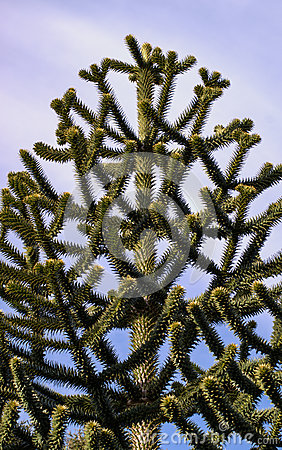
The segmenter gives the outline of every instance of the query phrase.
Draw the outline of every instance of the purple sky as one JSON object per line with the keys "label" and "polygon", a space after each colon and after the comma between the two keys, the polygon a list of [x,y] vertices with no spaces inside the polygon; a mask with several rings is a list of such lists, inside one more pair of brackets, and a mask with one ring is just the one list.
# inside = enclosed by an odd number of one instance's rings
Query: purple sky
{"label": "purple sky", "polygon": [[[281,56],[282,32],[281,24],[282,4],[279,0],[260,1],[252,0],[179,0],[107,1],[99,2],[88,0],[48,1],[16,0],[10,1],[0,0],[1,25],[0,32],[1,51],[0,118],[1,129],[0,140],[0,187],[5,187],[7,173],[11,170],[23,170],[18,158],[18,149],[23,148],[31,150],[34,143],[39,140],[55,145],[56,114],[48,107],[51,100],[62,95],[69,87],[75,87],[80,97],[89,105],[95,108],[97,97],[94,87],[77,78],[79,69],[88,67],[92,62],[98,62],[105,56],[128,60],[130,57],[123,41],[128,33],[134,34],[140,42],[148,41],[154,46],[158,45],[164,50],[176,50],[182,58],[190,53],[198,59],[197,68],[205,66],[211,70],[217,70],[231,80],[231,86],[216,104],[207,126],[207,133],[218,123],[226,124],[234,118],[251,117],[255,122],[255,131],[261,135],[262,143],[254,149],[248,160],[244,174],[253,175],[266,160],[275,163],[281,162],[280,138],[282,93],[281,84],[282,61]],[[180,78],[172,111],[171,118],[183,109],[191,97],[192,87],[198,80],[197,69]],[[117,76],[113,79],[122,103],[131,121],[135,122],[135,108],[132,84],[128,98],[128,82],[126,77]],[[59,190],[70,190],[72,179],[70,170],[61,166],[44,164]],[[281,195],[281,187],[276,187],[266,193],[254,208],[255,213]],[[278,250],[279,235],[278,228],[272,235],[264,252],[265,257]],[[217,154],[219,161],[224,163],[229,152]]]}
{"label": "purple sky", "polygon": [[[280,1],[258,2],[254,0],[174,1],[146,1],[141,2],[115,1],[94,2],[90,1],[33,1],[29,0],[8,2],[1,0],[1,77],[0,92],[1,104],[0,121],[1,125],[0,148],[1,161],[0,186],[6,185],[6,172],[22,168],[17,155],[20,148],[32,149],[33,144],[39,140],[55,145],[54,131],[57,121],[55,113],[48,107],[53,98],[59,97],[71,86],[76,88],[80,97],[89,105],[95,108],[97,97],[94,87],[77,77],[79,69],[84,68],[106,56],[129,59],[129,55],[123,41],[126,34],[132,33],[142,42],[147,41],[166,50],[174,49],[182,56],[193,53],[198,59],[198,67],[205,66],[211,70],[217,70],[231,80],[231,87],[215,105],[207,126],[207,133],[218,123],[226,124],[233,118],[251,117],[256,123],[255,131],[262,136],[262,142],[249,156],[245,174],[254,174],[264,161],[280,162],[280,131],[282,92],[280,87],[282,30],[280,22],[282,6]],[[180,112],[190,99],[193,85],[198,81],[196,68],[179,80],[171,117]],[[135,122],[135,106],[132,86],[125,76],[115,76],[114,81],[119,95],[131,121]],[[65,190],[70,178],[69,172],[60,166],[52,166],[52,174],[59,189]],[[220,161],[225,162],[230,153],[227,149],[217,155]],[[267,199],[272,198],[269,191]]]}
{"label": "purple sky", "polygon": [[[104,56],[131,59],[123,41],[126,34],[132,33],[142,42],[147,41],[166,50],[175,49],[181,57],[191,53],[198,58],[198,67],[205,66],[211,70],[217,70],[231,80],[231,87],[215,105],[206,129],[208,134],[216,123],[225,125],[234,118],[251,117],[255,122],[255,131],[261,135],[263,142],[251,152],[243,174],[252,176],[265,161],[280,163],[280,131],[282,92],[280,87],[282,30],[280,22],[282,6],[280,1],[258,2],[254,0],[174,1],[146,1],[141,2],[113,1],[96,2],[72,0],[67,2],[31,0],[7,2],[1,0],[1,77],[0,92],[1,104],[0,121],[1,125],[0,146],[1,165],[0,174],[0,187],[5,186],[7,171],[22,169],[17,153],[20,148],[32,149],[34,143],[39,140],[55,145],[56,114],[48,107],[51,100],[62,95],[69,87],[76,87],[79,97],[95,109],[97,97],[94,86],[78,78],[79,69],[88,67],[92,62],[99,62]],[[171,116],[175,117],[190,100],[193,86],[198,81],[197,68],[179,79]],[[134,89],[125,76],[117,75],[112,79],[131,122],[136,123]],[[59,190],[70,190],[71,172],[65,167],[51,164],[47,171]],[[277,198],[282,188],[277,187],[264,194],[254,207],[254,212],[258,212],[266,203]],[[218,160],[223,163],[230,157],[230,149],[217,153]],[[273,245],[278,246],[276,237]]]}

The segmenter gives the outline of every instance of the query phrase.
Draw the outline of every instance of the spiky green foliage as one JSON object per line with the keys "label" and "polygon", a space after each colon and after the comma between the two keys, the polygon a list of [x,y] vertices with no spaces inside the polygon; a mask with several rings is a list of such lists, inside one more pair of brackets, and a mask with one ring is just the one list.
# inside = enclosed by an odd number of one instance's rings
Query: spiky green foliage
{"label": "spiky green foliage", "polygon": [[[282,330],[281,283],[268,288],[264,280],[281,275],[281,252],[263,261],[260,251],[272,229],[282,218],[281,199],[267,206],[265,211],[253,218],[248,215],[250,205],[261,193],[281,180],[282,167],[266,163],[257,175],[246,179],[239,176],[248,153],[261,140],[257,134],[250,134],[254,123],[249,119],[236,119],[225,125],[216,126],[212,135],[204,136],[203,130],[213,104],[230,84],[219,73],[200,68],[201,83],[195,86],[193,100],[174,122],[169,121],[168,113],[178,75],[187,71],[197,62],[192,55],[180,61],[175,51],[164,55],[161,49],[146,43],[141,46],[132,35],[125,38],[134,62],[129,63],[107,58],[80,73],[81,78],[94,84],[100,95],[97,111],[93,112],[79,100],[74,89],[69,89],[62,98],[50,103],[60,119],[56,133],[59,147],[55,148],[40,142],[35,144],[34,153],[42,159],[61,163],[72,162],[81,193],[89,208],[85,217],[81,204],[70,203],[70,193],[56,193],[35,155],[24,149],[19,153],[26,171],[9,173],[8,186],[2,193],[0,249],[3,257],[0,263],[0,295],[13,312],[0,314],[0,442],[1,448],[64,449],[66,424],[74,424],[82,428],[80,436],[67,439],[69,448],[126,449],[159,450],[161,426],[165,423],[173,423],[194,449],[221,449],[226,439],[222,426],[244,438],[247,434],[254,449],[275,449],[281,446],[281,334]],[[200,160],[212,183],[201,192],[206,205],[205,214],[193,213],[189,202],[183,195],[174,162],[189,171]],[[181,249],[176,252],[170,225],[164,215],[168,196],[183,213],[183,221],[176,224],[182,230],[189,226],[189,250],[178,273],[169,280],[169,262],[180,257]],[[131,127],[107,77],[110,71],[127,74],[136,87],[137,99],[138,131]],[[106,158],[114,162],[124,155],[137,155],[143,154],[130,174],[124,172],[109,174],[102,171],[96,174],[105,185],[102,196],[95,197],[85,175]],[[103,228],[108,209],[127,187],[131,173],[136,188],[136,205],[124,198],[122,203],[125,213],[123,220],[111,219],[117,235],[109,230],[106,241]],[[206,290],[195,299],[176,282],[188,267],[195,267],[209,274],[211,280]],[[119,289],[102,296],[97,287],[104,271],[98,260],[105,257],[120,282]],[[60,234],[65,225],[67,216],[76,220],[88,244],[88,254],[81,244],[61,241]],[[226,242],[220,264],[208,258],[202,250],[207,238],[214,237],[215,227],[217,238]],[[128,356],[121,360],[109,335],[115,329],[127,330],[131,341]],[[273,320],[273,332],[269,342],[255,331],[254,315],[268,311]],[[191,352],[201,342],[205,343],[216,360],[207,371],[193,360]],[[150,168],[152,160],[143,155],[170,156],[164,179],[158,180]],[[226,170],[222,170],[216,160],[216,152],[231,145],[236,146]],[[217,329],[218,324],[227,324],[241,344],[225,345]],[[167,263],[168,269],[158,289],[153,289],[150,276]],[[47,356],[50,351],[68,354],[72,363],[68,366]],[[138,283],[145,275],[148,291],[146,295],[127,295],[138,291]],[[30,426],[25,428],[19,421],[19,407],[29,414]],[[146,190],[155,189],[156,195],[148,208],[142,208],[146,199]],[[160,348],[169,341],[169,349],[165,362],[160,363]],[[271,408],[259,409],[259,402],[265,394],[273,404]],[[208,433],[197,424],[195,414],[201,415],[207,425]],[[88,135],[74,119],[78,115],[90,129]],[[168,241],[168,248],[159,257],[158,246],[162,240]],[[81,278],[91,259],[96,261],[86,279]],[[237,259],[242,240],[247,236],[249,241]],[[71,388],[73,393],[63,395],[57,387]],[[13,243],[13,233],[22,242],[21,248]],[[216,211],[216,224],[212,223],[212,211]],[[177,240],[185,247],[180,233]],[[133,257],[129,258],[125,250],[132,251]]]}

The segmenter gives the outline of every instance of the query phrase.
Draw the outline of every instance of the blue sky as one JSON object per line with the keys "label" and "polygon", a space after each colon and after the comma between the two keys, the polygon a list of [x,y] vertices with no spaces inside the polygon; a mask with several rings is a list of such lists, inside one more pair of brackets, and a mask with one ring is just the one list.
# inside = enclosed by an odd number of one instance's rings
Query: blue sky
{"label": "blue sky", "polygon": [[[164,51],[176,50],[181,57],[191,54],[197,57],[198,67],[205,66],[211,70],[217,70],[231,80],[231,86],[216,104],[207,126],[207,133],[218,123],[226,124],[234,118],[251,117],[255,123],[255,131],[261,135],[263,141],[251,153],[244,171],[245,176],[254,174],[265,161],[281,163],[281,147],[280,140],[282,95],[281,82],[282,63],[281,58],[282,31],[281,26],[282,5],[279,0],[260,1],[252,0],[205,0],[189,1],[179,0],[109,1],[100,2],[87,0],[50,1],[14,0],[9,2],[0,0],[1,17],[0,40],[1,55],[0,112],[0,156],[1,160],[0,187],[5,187],[8,170],[22,170],[17,151],[22,147],[31,150],[34,143],[39,140],[55,145],[56,116],[49,106],[51,100],[62,95],[69,87],[75,87],[80,97],[89,105],[95,108],[97,97],[94,87],[79,79],[77,74],[79,70],[99,61],[105,56],[129,60],[129,55],[123,41],[128,33],[134,34],[141,43],[147,41],[154,46],[159,45]],[[179,80],[171,115],[181,111],[190,99],[193,85],[198,81],[196,68]],[[128,96],[128,79],[117,76],[113,82],[131,121],[136,121],[132,85]],[[71,190],[72,178],[70,169],[50,164],[43,164],[58,190]],[[253,213],[258,212],[281,194],[281,186],[270,189],[254,206]],[[279,249],[279,229],[276,229],[262,253],[265,257]],[[262,334],[269,335],[269,318],[262,317],[259,325]],[[225,163],[229,154],[228,150],[217,155],[220,162]],[[203,281],[193,288],[195,292],[205,286]],[[167,448],[185,448],[171,445]]]}

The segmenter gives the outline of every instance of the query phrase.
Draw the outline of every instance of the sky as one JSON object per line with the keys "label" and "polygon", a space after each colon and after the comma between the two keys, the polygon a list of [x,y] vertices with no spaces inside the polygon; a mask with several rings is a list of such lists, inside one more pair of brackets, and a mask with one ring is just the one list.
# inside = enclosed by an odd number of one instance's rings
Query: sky
{"label": "sky", "polygon": [[[0,177],[0,187],[6,187],[7,172],[23,169],[17,154],[20,148],[31,150],[35,142],[40,141],[55,145],[56,114],[49,107],[51,99],[61,97],[69,87],[75,87],[81,99],[94,108],[97,102],[95,87],[78,78],[78,71],[100,61],[105,56],[130,61],[130,56],[124,44],[124,36],[133,33],[140,43],[149,42],[154,46],[159,46],[165,51],[176,50],[180,57],[195,55],[198,61],[197,68],[180,78],[172,108],[171,117],[180,112],[190,100],[193,86],[198,80],[197,69],[203,66],[220,72],[231,81],[231,86],[216,103],[207,125],[207,135],[218,122],[225,125],[235,118],[251,117],[255,123],[255,132],[261,135],[263,141],[252,150],[244,171],[244,176],[254,175],[266,160],[275,164],[281,162],[280,136],[282,95],[281,82],[282,61],[281,56],[282,32],[281,24],[282,6],[280,0],[212,0],[185,1],[181,0],[105,1],[101,2],[88,0],[48,1],[17,0],[7,1],[0,0],[0,49],[1,53],[0,114],[0,156],[1,160]],[[118,75],[112,80],[122,104],[132,122],[136,122],[133,90],[131,85],[129,97],[127,78]],[[59,191],[69,191],[74,182],[70,168],[44,163],[44,167]],[[253,212],[257,213],[281,195],[281,186],[270,189],[253,207]],[[266,257],[279,249],[279,227],[272,234],[262,253]],[[270,331],[270,320],[265,316],[259,319],[259,328],[266,337]],[[225,165],[231,151],[226,150],[217,155],[219,162]],[[184,447],[170,443],[168,449]],[[202,288],[202,284],[197,284],[192,292]]]}

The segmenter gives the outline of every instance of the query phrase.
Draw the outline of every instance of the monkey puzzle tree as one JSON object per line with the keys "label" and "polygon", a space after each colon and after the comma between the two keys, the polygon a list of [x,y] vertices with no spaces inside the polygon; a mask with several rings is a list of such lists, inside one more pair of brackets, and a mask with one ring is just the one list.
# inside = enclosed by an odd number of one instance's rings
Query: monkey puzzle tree
{"label": "monkey puzzle tree", "polygon": [[[62,98],[50,103],[60,119],[56,134],[59,147],[55,148],[40,142],[35,144],[33,152],[41,158],[59,163],[73,162],[80,200],[67,192],[59,194],[45,175],[36,157],[25,149],[19,152],[26,171],[9,173],[8,186],[2,191],[0,296],[14,311],[1,314],[0,402],[1,406],[0,448],[65,449],[65,429],[69,423],[84,427],[84,448],[119,449],[159,449],[161,444],[160,435],[162,424],[172,423],[194,449],[221,449],[227,437],[226,429],[248,439],[255,449],[277,449],[281,443],[282,414],[281,409],[281,283],[268,288],[262,281],[281,274],[281,252],[266,260],[261,259],[260,251],[272,229],[282,218],[281,200],[271,204],[257,217],[248,217],[249,206],[258,196],[282,178],[282,167],[266,163],[255,177],[239,178],[240,171],[250,149],[260,142],[260,136],[251,133],[253,122],[249,119],[235,119],[225,126],[217,125],[212,135],[205,137],[202,131],[213,103],[230,84],[219,73],[200,68],[201,83],[195,86],[193,100],[173,123],[167,119],[177,76],[189,70],[197,62],[192,55],[180,61],[173,50],[165,54],[145,42],[141,47],[130,34],[125,40],[135,62],[129,63],[107,58],[80,73],[81,77],[97,86],[100,97],[97,111],[93,112],[78,99],[74,89],[69,89]],[[107,77],[110,70],[127,74],[136,87],[138,131],[130,125],[116,97]],[[201,190],[202,207],[195,211],[185,185],[185,175],[192,173],[196,161],[200,161],[213,185]],[[193,299],[178,282],[190,266],[209,274],[211,282],[202,294]],[[273,319],[273,332],[269,342],[257,334],[254,315],[268,310]],[[130,337],[128,356],[122,361],[109,332],[116,329],[127,330]],[[216,361],[205,371],[190,353],[201,342],[205,342]],[[225,242],[220,263],[216,262],[203,251],[208,238]],[[231,145],[235,148],[226,169],[221,170],[213,153]],[[103,260],[110,266],[117,285],[109,283],[106,294],[98,290],[103,278]],[[228,324],[239,344],[225,345],[217,329],[218,324]],[[75,223],[84,242],[63,239],[63,231],[69,222]],[[70,365],[50,358],[50,350],[70,355]],[[30,427],[25,427],[18,421],[21,408],[30,416]],[[265,394],[273,402],[271,407],[259,410],[258,403]],[[208,433],[197,424],[196,414],[202,416],[208,428]],[[168,342],[168,351],[164,361],[159,350]],[[71,394],[62,394],[56,386],[74,389]],[[77,124],[76,116],[85,121],[90,131]],[[13,233],[21,240],[22,245],[14,245]],[[247,237],[248,241],[238,257],[242,242]]]}

